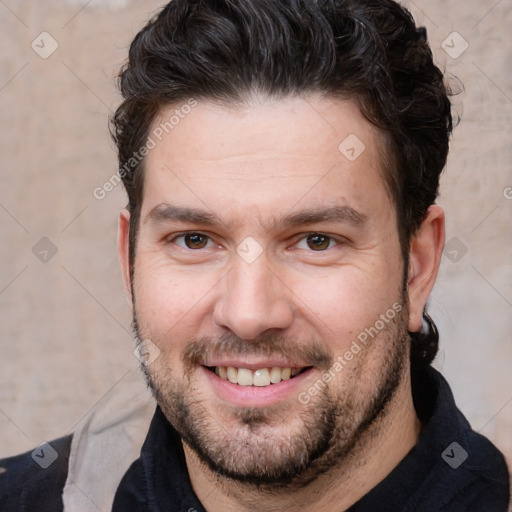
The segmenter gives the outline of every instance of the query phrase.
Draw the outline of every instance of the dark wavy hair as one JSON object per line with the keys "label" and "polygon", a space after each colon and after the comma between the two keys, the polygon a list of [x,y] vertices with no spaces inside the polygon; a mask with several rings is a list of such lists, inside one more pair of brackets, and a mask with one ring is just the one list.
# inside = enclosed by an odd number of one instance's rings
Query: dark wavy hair
{"label": "dark wavy hair", "polygon": [[[406,272],[410,241],[437,197],[440,174],[446,163],[452,120],[448,89],[443,80],[443,74],[434,63],[424,28],[417,28],[410,12],[391,0],[173,0],[138,33],[130,47],[128,61],[120,72],[119,87],[124,99],[111,120],[111,132],[118,149],[120,174],[128,195],[128,209],[131,213],[129,253],[132,273],[144,182],[144,159],[133,158],[147,142],[152,121],[162,107],[187,101],[191,98],[241,104],[254,92],[274,98],[314,93],[353,100],[367,119],[381,130],[386,141],[383,148],[384,181],[396,208],[397,226]],[[421,333],[411,333],[411,362],[430,365],[438,350],[438,335],[434,322],[424,312],[426,328]]]}

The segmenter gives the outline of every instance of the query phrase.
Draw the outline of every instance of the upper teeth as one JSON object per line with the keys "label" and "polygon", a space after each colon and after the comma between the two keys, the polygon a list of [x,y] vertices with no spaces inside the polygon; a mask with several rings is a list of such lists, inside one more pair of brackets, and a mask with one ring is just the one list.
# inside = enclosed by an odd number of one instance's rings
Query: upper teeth
{"label": "upper teeth", "polygon": [[260,387],[278,383],[283,380],[287,380],[301,372],[301,368],[287,368],[275,367],[258,369],[254,371],[246,368],[241,368],[217,366],[214,371],[219,377],[232,383],[244,386],[256,386]]}

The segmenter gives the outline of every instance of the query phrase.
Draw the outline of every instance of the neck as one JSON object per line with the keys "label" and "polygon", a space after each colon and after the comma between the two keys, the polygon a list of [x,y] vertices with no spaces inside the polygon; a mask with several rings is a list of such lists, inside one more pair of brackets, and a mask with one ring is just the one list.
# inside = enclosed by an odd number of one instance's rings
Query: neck
{"label": "neck", "polygon": [[249,512],[256,508],[261,512],[271,512],[296,509],[297,503],[301,503],[301,512],[319,512],[337,510],[345,510],[356,502],[386,477],[408,453],[417,442],[421,429],[421,425],[413,405],[409,372],[385,411],[364,434],[341,465],[322,475],[305,487],[291,492],[267,492],[262,489],[232,481],[212,473],[188,446],[184,445],[188,470],[194,491],[208,512]]}

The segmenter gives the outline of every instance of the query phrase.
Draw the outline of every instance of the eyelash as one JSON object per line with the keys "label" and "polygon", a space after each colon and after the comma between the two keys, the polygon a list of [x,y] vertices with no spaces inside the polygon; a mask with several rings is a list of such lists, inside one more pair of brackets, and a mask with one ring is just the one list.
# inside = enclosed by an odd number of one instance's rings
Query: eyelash
{"label": "eyelash", "polygon": [[[334,242],[334,248],[348,241],[342,237],[337,237],[321,232],[315,232],[317,231],[301,234],[300,238],[296,239],[293,245],[296,246],[303,241],[307,241],[308,237],[313,236],[317,236],[324,237],[329,239],[329,245]],[[208,238],[207,243],[213,242],[213,238],[208,234],[198,231],[189,231],[185,232],[179,233],[167,239],[167,243],[174,243],[184,250],[193,251],[199,251],[205,248],[194,249],[177,244],[175,241],[188,235],[196,235]],[[316,251],[312,249],[308,252],[319,252],[317,253],[325,252],[333,248],[333,247],[328,247],[327,249]]]}
{"label": "eyelash", "polygon": [[197,251],[200,249],[192,249],[185,246],[185,247],[182,246],[176,243],[176,240],[183,238],[183,240],[186,236],[195,235],[205,237],[208,239],[207,243],[209,242],[213,242],[213,240],[211,236],[207,234],[197,231],[189,231],[185,232],[179,233],[168,239],[167,238],[167,243],[173,243],[177,245],[184,250]]}

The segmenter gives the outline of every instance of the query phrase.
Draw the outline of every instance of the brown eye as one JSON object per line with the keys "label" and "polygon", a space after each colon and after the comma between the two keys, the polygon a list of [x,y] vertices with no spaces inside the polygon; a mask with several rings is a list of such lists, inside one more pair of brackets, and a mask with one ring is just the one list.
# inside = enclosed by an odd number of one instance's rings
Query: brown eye
{"label": "brown eye", "polygon": [[208,241],[208,237],[199,233],[191,233],[184,235],[184,242],[187,248],[192,249],[201,249],[207,246]]}
{"label": "brown eye", "polygon": [[309,248],[315,251],[322,251],[330,247],[331,238],[325,235],[319,234],[313,234],[308,236],[306,241]]}

